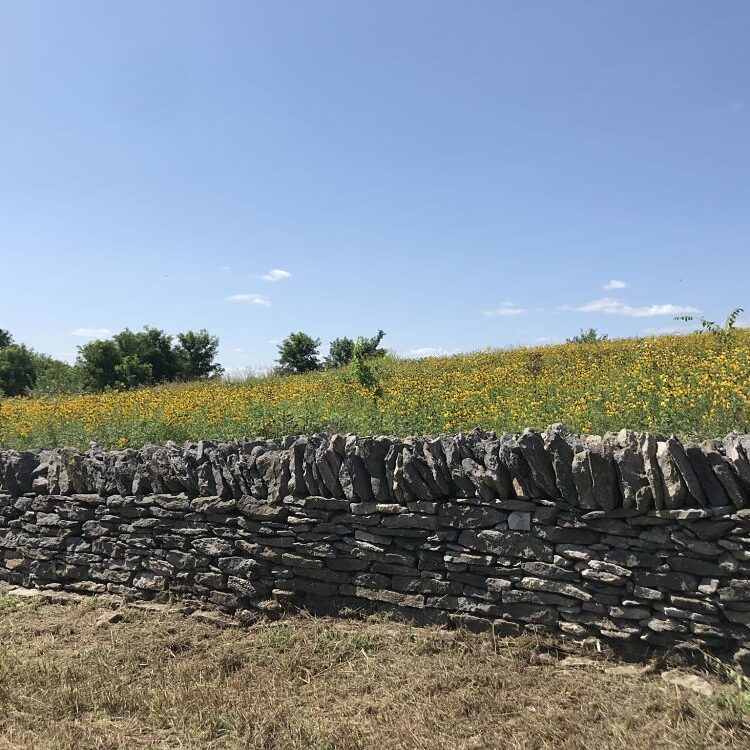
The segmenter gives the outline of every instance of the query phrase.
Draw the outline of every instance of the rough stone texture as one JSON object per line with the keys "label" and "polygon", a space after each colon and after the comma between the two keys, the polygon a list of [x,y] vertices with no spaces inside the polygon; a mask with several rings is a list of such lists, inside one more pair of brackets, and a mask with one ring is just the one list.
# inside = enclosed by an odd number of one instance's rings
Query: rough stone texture
{"label": "rough stone texture", "polygon": [[289,437],[276,444],[259,441],[177,443],[111,452],[94,445],[84,454],[74,450],[0,451],[0,578],[17,585],[85,592],[109,592],[137,599],[188,599],[229,611],[299,602],[309,607],[344,606],[394,610],[416,620],[514,633],[527,626],[571,637],[595,636],[616,642],[662,647],[686,640],[735,655],[735,663],[750,669],[750,439],[740,434],[685,447],[675,439],[629,432],[579,438],[557,425],[541,434],[528,430],[518,437],[480,432],[435,438],[358,438],[352,435]]}

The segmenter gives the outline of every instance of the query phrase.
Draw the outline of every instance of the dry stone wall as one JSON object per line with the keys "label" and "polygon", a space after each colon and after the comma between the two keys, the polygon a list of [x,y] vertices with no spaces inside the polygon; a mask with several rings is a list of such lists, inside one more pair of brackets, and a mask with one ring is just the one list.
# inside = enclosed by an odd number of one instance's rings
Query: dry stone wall
{"label": "dry stone wall", "polygon": [[750,665],[750,435],[734,435],[697,445],[630,431],[581,438],[555,426],[546,431],[499,436],[482,432],[433,438],[361,438],[351,435],[289,437],[277,444],[264,441],[173,443],[134,450],[105,451],[94,445],[85,454],[72,450],[0,451],[0,577],[11,583],[148,598],[175,597],[232,611],[274,608],[295,601],[316,609],[344,606],[387,609],[413,619],[512,633],[529,626],[580,638],[596,635],[622,644],[665,646],[686,640],[733,654],[746,671]]}

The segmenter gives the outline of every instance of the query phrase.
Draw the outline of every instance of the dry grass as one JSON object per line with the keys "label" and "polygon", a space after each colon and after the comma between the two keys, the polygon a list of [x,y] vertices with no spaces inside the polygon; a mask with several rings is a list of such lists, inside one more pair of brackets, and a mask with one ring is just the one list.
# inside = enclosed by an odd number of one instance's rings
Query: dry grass
{"label": "dry grass", "polygon": [[464,632],[415,627],[382,620],[337,620],[302,616],[240,628],[222,628],[180,613],[122,610],[119,622],[96,625],[108,605],[100,598],[64,605],[0,598],[0,748],[70,749],[91,748],[228,748],[348,750],[359,748],[395,749],[566,748],[747,748],[750,744],[750,708],[746,694],[711,677],[719,691],[708,699],[666,684],[657,675],[617,676],[604,672],[613,663],[593,653],[583,666],[573,666],[553,644],[529,637],[500,640]]}

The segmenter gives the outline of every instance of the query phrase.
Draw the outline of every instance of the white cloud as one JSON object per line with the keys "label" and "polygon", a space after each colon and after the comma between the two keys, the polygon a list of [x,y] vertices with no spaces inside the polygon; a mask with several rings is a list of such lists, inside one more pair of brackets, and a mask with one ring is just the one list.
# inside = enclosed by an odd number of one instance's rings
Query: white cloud
{"label": "white cloud", "polygon": [[218,269],[220,271],[227,272],[231,270],[231,267],[227,266],[219,266]]}
{"label": "white cloud", "polygon": [[290,277],[291,273],[285,270],[279,269],[271,269],[269,272],[259,277],[266,281],[274,282],[282,280]]}
{"label": "white cloud", "polygon": [[431,357],[448,356],[456,353],[458,350],[449,350],[438,347],[419,347],[402,352],[404,356],[410,358],[420,358]]}
{"label": "white cloud", "polygon": [[261,306],[268,307],[272,306],[270,300],[264,295],[252,293],[245,293],[241,294],[236,294],[226,298],[225,301],[236,302],[241,302]]}
{"label": "white cloud", "polygon": [[545,344],[550,343],[554,340],[548,337],[537,337],[534,341],[541,344]]}
{"label": "white cloud", "polygon": [[526,310],[515,305],[509,301],[504,301],[498,308],[487,310],[485,310],[483,314],[490,317],[507,316],[512,316],[524,313]]}
{"label": "white cloud", "polygon": [[662,327],[649,327],[644,329],[643,332],[644,334],[652,336],[669,335],[684,331],[675,326],[664,326]]}
{"label": "white cloud", "polygon": [[104,338],[112,335],[112,331],[106,328],[92,328],[80,327],[69,332],[70,335],[86,338]]}
{"label": "white cloud", "polygon": [[242,348],[233,348],[231,351],[235,353],[240,353],[244,352],[244,349]]}
{"label": "white cloud", "polygon": [[578,307],[564,305],[561,309],[581,312],[600,313],[633,317],[646,317],[666,315],[680,315],[701,312],[698,308],[684,305],[664,304],[656,304],[645,306],[632,306],[608,297],[604,297],[590,302]]}
{"label": "white cloud", "polygon": [[619,280],[615,280],[613,279],[603,285],[603,290],[611,290],[622,289],[626,287],[627,283],[623,281]]}

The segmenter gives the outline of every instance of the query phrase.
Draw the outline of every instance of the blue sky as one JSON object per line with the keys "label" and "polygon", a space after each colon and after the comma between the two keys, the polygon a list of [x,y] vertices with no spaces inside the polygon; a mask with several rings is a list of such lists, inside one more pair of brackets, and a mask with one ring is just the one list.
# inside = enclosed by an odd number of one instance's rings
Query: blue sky
{"label": "blue sky", "polygon": [[171,332],[205,327],[222,338],[221,361],[230,368],[271,364],[278,339],[299,328],[324,339],[386,331],[385,344],[399,352],[454,351],[562,340],[588,326],[622,337],[678,327],[673,314],[694,309],[721,318],[735,306],[750,308],[750,5],[745,0],[637,2],[252,2],[0,0],[0,325],[37,349],[70,359],[86,337],[151,324]]}

